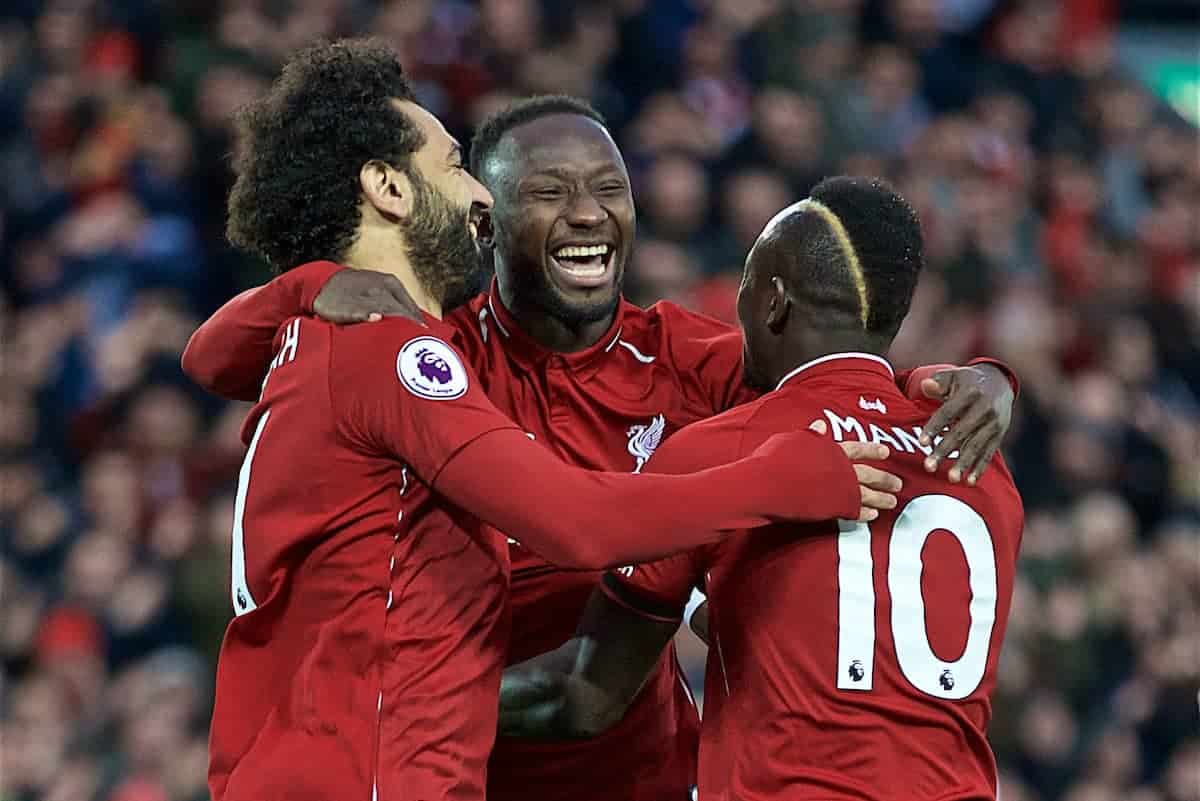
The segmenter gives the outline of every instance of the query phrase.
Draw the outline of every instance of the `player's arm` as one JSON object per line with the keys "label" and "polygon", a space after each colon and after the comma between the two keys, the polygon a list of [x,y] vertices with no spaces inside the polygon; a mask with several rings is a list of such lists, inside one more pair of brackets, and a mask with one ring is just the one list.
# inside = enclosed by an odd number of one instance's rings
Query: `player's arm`
{"label": "player's arm", "polygon": [[[502,682],[500,705],[501,733],[510,736],[549,738],[594,736],[621,719],[653,670],[662,651],[676,633],[694,586],[701,582],[708,554],[702,548],[648,563],[627,567],[608,573],[590,599],[573,638],[557,650],[506,669]],[[669,473],[685,473],[710,461],[692,462],[688,454],[677,451],[656,454],[667,457]],[[718,441],[715,461],[723,459]]]}
{"label": "player's arm", "polygon": [[[287,271],[267,284],[243,292],[225,304],[193,333],[182,356],[183,369],[197,384],[217,395],[231,399],[252,401],[256,399],[273,354],[273,340],[280,325],[292,317],[316,313],[332,322],[351,323],[378,320],[384,314],[420,319],[419,310],[396,277],[375,272],[348,269],[331,262],[314,262]],[[328,288],[334,288],[334,305],[328,305],[325,300]],[[362,302],[349,306],[341,301],[345,298],[360,298]]]}
{"label": "player's arm", "polygon": [[[774,438],[745,459],[691,475],[671,476],[592,472],[564,464],[539,443],[533,441],[492,406],[469,373],[460,355],[443,341],[419,333],[408,321],[388,321],[369,332],[361,327],[333,329],[343,343],[335,347],[330,379],[339,424],[357,446],[382,452],[409,464],[435,491],[504,532],[520,532],[522,543],[552,562],[567,567],[591,569],[645,561],[721,539],[734,530],[756,528],[783,520],[873,519],[880,509],[894,506],[900,479],[862,464],[852,464],[840,446],[812,431],[797,431]],[[864,458],[885,458],[886,448],[857,442]],[[387,342],[404,342],[398,349]]]}
{"label": "player's arm", "polygon": [[886,459],[888,449],[869,443],[835,443],[814,429],[778,434],[744,458],[686,475],[635,474],[594,472],[568,466],[516,429],[494,430],[463,447],[435,476],[433,488],[503,531],[521,533],[521,541],[549,561],[567,567],[594,569],[654,560],[676,552],[717,542],[737,530],[758,528],[782,521],[817,521],[839,518],[871,520],[896,503],[893,493],[901,489],[900,479],[860,461]]}
{"label": "player's arm", "polygon": [[[597,590],[589,601],[575,637],[559,649],[506,669],[502,680],[500,699],[500,733],[504,736],[553,739],[596,736],[621,720],[654,668],[661,653],[679,628],[679,618],[668,610],[665,616],[649,616],[618,600],[612,593],[621,591],[620,585],[606,577],[603,590]],[[663,562],[687,557],[674,557]]]}

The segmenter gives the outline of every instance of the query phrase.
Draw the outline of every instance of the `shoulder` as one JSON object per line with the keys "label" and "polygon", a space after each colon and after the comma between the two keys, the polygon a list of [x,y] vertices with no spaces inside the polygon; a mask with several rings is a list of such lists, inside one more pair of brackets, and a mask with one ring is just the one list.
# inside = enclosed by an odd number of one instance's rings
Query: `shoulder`
{"label": "shoulder", "polygon": [[455,329],[442,323],[426,325],[404,318],[386,318],[380,322],[332,327],[331,370],[334,379],[349,381],[387,375],[388,382],[397,380],[414,395],[434,399],[450,399],[465,394],[470,382],[470,376],[459,347]]}
{"label": "shoulder", "polygon": [[787,430],[807,427],[815,421],[822,418],[824,409],[838,405],[835,399],[804,389],[785,387],[779,390],[765,393],[757,399],[732,410],[744,414],[743,429],[747,431],[766,429],[774,433]]}
{"label": "shoulder", "polygon": [[444,336],[454,330],[443,324],[432,327],[405,317],[386,317],[376,322],[336,325],[318,321],[332,329],[334,342],[340,347],[351,347],[378,349],[387,349],[402,342],[409,337],[434,331]]}
{"label": "shoulder", "polygon": [[[715,386],[725,387],[729,380],[740,380],[743,343],[741,332],[738,328],[714,318],[689,310],[669,301],[661,301],[646,309],[641,309],[629,303],[624,314],[624,328],[621,339],[656,354],[676,367],[695,371],[694,379],[706,387]],[[716,408],[722,408],[723,404],[717,404]]]}
{"label": "shoulder", "polygon": [[699,339],[717,339],[729,336],[740,338],[740,331],[734,326],[711,317],[688,309],[669,301],[660,301],[645,310],[628,303],[625,319],[636,319],[643,328],[656,332],[671,345],[681,342],[687,342]]}

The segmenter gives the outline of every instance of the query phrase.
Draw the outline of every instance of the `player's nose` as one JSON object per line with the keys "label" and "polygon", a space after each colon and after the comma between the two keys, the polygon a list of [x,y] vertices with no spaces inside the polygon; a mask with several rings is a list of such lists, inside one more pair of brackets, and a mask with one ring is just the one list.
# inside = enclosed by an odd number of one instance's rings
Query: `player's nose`
{"label": "player's nose", "polygon": [[493,197],[489,190],[472,175],[468,174],[468,181],[471,194],[471,200],[472,204],[481,206],[485,209],[490,211],[493,205],[494,201]]}
{"label": "player's nose", "polygon": [[573,226],[588,227],[598,225],[607,219],[607,212],[590,192],[585,191],[576,193],[567,209],[566,216],[567,222]]}

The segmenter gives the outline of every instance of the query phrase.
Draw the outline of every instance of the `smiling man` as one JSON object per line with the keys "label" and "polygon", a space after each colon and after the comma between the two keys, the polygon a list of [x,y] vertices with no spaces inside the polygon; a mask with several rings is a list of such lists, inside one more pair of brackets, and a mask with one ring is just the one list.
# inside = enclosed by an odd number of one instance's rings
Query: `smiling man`
{"label": "smiling man", "polygon": [[[592,469],[636,471],[679,428],[759,397],[743,383],[742,336],[737,329],[664,301],[644,310],[623,299],[620,288],[636,234],[635,210],[627,168],[601,116],[582,100],[555,96],[524,100],[488,119],[471,144],[471,170],[493,194],[495,280],[489,290],[445,317],[458,331],[463,351],[492,402],[565,461]],[[668,649],[622,720],[594,741],[543,743],[499,738],[489,764],[489,801],[682,801],[694,778],[699,720],[672,649]],[[411,302],[389,276],[328,265],[303,266],[228,303],[195,333],[185,355],[185,369],[199,384],[229,398],[254,399],[271,356],[271,338],[287,316],[314,312],[334,322],[358,322],[380,315],[411,313]],[[560,570],[521,545],[521,531],[510,530],[512,627],[509,664],[555,649],[568,639],[601,573]],[[990,365],[944,372],[924,389],[949,399],[925,428],[936,432],[952,421],[955,425],[931,454],[932,464],[959,448],[962,456],[950,470],[954,480],[982,470],[1005,430],[1014,393],[1003,373]],[[896,377],[902,391],[919,396],[922,382],[907,372]]]}

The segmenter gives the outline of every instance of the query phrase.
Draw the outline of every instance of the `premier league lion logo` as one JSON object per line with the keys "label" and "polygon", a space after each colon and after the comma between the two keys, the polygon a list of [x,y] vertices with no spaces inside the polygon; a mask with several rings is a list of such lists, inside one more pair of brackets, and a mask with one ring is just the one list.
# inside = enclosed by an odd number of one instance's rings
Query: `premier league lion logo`
{"label": "premier league lion logo", "polygon": [[955,681],[953,675],[949,669],[943,671],[940,677],[939,682],[943,689],[947,691],[952,690],[955,685]]}
{"label": "premier league lion logo", "polygon": [[861,660],[857,660],[852,661],[849,667],[849,675],[852,680],[856,682],[862,681],[865,676],[865,670]]}
{"label": "premier league lion logo", "polygon": [[452,375],[450,368],[444,358],[427,348],[421,348],[416,354],[417,363],[419,372],[426,378],[444,385],[451,381]]}
{"label": "premier league lion logo", "polygon": [[415,395],[432,400],[453,400],[465,394],[468,387],[468,373],[459,356],[448,344],[439,339],[429,336],[421,336],[411,340],[403,346],[397,356],[396,367],[397,376],[405,388]]}

